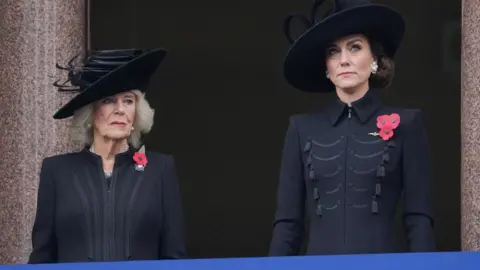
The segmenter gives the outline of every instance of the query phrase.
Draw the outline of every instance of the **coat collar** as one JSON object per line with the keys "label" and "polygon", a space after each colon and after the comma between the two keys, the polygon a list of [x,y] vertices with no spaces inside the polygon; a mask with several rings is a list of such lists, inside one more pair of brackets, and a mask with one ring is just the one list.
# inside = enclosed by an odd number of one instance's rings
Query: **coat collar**
{"label": "coat collar", "polygon": [[[381,107],[382,103],[380,98],[374,89],[370,89],[363,97],[356,101],[352,102],[351,106],[353,110],[353,113],[357,116],[359,120],[363,123],[367,122],[377,110]],[[335,101],[328,107],[327,112],[329,116],[332,125],[336,125],[342,117],[347,113],[348,105],[342,101],[337,97]]]}
{"label": "coat collar", "polygon": [[[133,155],[139,149],[135,149],[132,145],[129,145],[129,147],[127,151],[120,153],[115,155],[115,166],[129,163],[134,164]],[[90,151],[90,146],[86,146],[81,152],[85,155],[91,160],[95,162],[102,161],[101,156],[97,155],[97,154]]]}

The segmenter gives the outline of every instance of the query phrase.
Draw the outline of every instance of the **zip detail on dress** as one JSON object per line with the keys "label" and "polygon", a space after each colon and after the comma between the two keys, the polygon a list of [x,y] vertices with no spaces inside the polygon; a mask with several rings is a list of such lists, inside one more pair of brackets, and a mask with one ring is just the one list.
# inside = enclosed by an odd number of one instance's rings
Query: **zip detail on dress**
{"label": "zip detail on dress", "polygon": [[105,191],[103,195],[103,206],[104,211],[103,216],[103,244],[102,242],[103,250],[103,261],[110,261],[115,258],[115,245],[114,240],[115,230],[115,226],[114,222],[115,218],[115,203],[114,199],[115,193],[115,187],[117,174],[116,163],[112,171],[112,175],[108,179],[105,175],[102,162],[99,159],[99,169],[100,179],[102,179],[103,190]]}
{"label": "zip detail on dress", "polygon": [[[345,176],[344,181],[348,183],[348,178],[347,180],[348,174],[348,168],[347,170],[348,164],[348,149],[349,145],[348,144],[350,133],[350,123],[352,115],[352,107],[348,106],[348,115],[347,126],[346,131],[347,133],[345,137],[346,139],[345,146],[347,151],[345,153]],[[347,202],[347,183],[346,183],[342,186],[344,186],[344,234],[344,244],[347,244]]]}

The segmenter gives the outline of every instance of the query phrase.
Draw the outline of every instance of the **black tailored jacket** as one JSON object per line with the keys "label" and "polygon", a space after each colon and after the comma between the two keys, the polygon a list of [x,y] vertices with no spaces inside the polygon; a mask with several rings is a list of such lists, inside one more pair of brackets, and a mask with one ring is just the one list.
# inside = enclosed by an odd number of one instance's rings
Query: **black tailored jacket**
{"label": "black tailored jacket", "polygon": [[[275,256],[298,255],[302,244],[304,229],[304,218],[306,212],[310,220],[307,255],[336,254],[387,253],[400,252],[395,235],[394,218],[400,197],[404,194],[404,224],[410,252],[427,252],[436,250],[432,226],[433,222],[430,206],[430,174],[427,136],[421,111],[413,109],[395,108],[383,105],[375,90],[369,90],[366,95],[349,107],[338,99],[322,112],[292,116],[285,139],[277,198],[277,208],[269,255]],[[394,130],[394,136],[386,141],[379,137],[369,134],[379,131],[376,124],[378,115],[397,113],[401,117],[399,126]]]}
{"label": "black tailored jacket", "polygon": [[126,152],[116,155],[112,177],[105,178],[102,165],[101,157],[87,150],[45,158],[41,167],[36,216],[33,227],[32,238],[33,249],[27,262],[31,264],[46,263],[110,261],[141,260],[174,259],[185,257],[182,204],[174,162],[172,156],[146,151],[148,163],[142,172],[135,170],[133,158],[134,152],[132,148]]}

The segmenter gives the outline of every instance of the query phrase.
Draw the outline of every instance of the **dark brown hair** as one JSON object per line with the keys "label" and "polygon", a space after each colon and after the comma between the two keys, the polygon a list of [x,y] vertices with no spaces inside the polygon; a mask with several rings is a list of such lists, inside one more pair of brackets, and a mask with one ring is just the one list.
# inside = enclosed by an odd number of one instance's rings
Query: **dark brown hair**
{"label": "dark brown hair", "polygon": [[376,40],[369,39],[371,50],[373,55],[377,62],[378,68],[376,74],[371,74],[369,79],[369,83],[371,88],[384,88],[388,87],[391,83],[395,74],[395,62],[385,54],[383,47],[380,43],[375,41]]}

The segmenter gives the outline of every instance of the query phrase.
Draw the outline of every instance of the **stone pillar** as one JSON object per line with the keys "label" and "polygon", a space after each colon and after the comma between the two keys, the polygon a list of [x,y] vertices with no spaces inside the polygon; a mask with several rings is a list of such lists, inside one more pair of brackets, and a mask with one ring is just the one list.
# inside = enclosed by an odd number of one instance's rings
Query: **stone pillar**
{"label": "stone pillar", "polygon": [[480,38],[480,28],[478,22],[480,15],[480,0],[462,0],[462,57],[461,122],[462,157],[461,193],[462,202],[461,204],[462,230],[461,234],[462,240],[462,250],[469,251],[480,251]]}
{"label": "stone pillar", "polygon": [[52,84],[57,78],[65,78],[65,74],[55,68],[55,63],[65,64],[72,57],[85,51],[85,22],[86,0],[1,0],[0,5],[0,138],[0,161],[0,264],[26,263],[31,247],[30,234],[36,209],[36,199],[39,171],[42,159],[47,156],[73,150],[68,138],[67,121],[54,121],[52,116],[56,109],[70,97],[66,94],[58,93]]}

